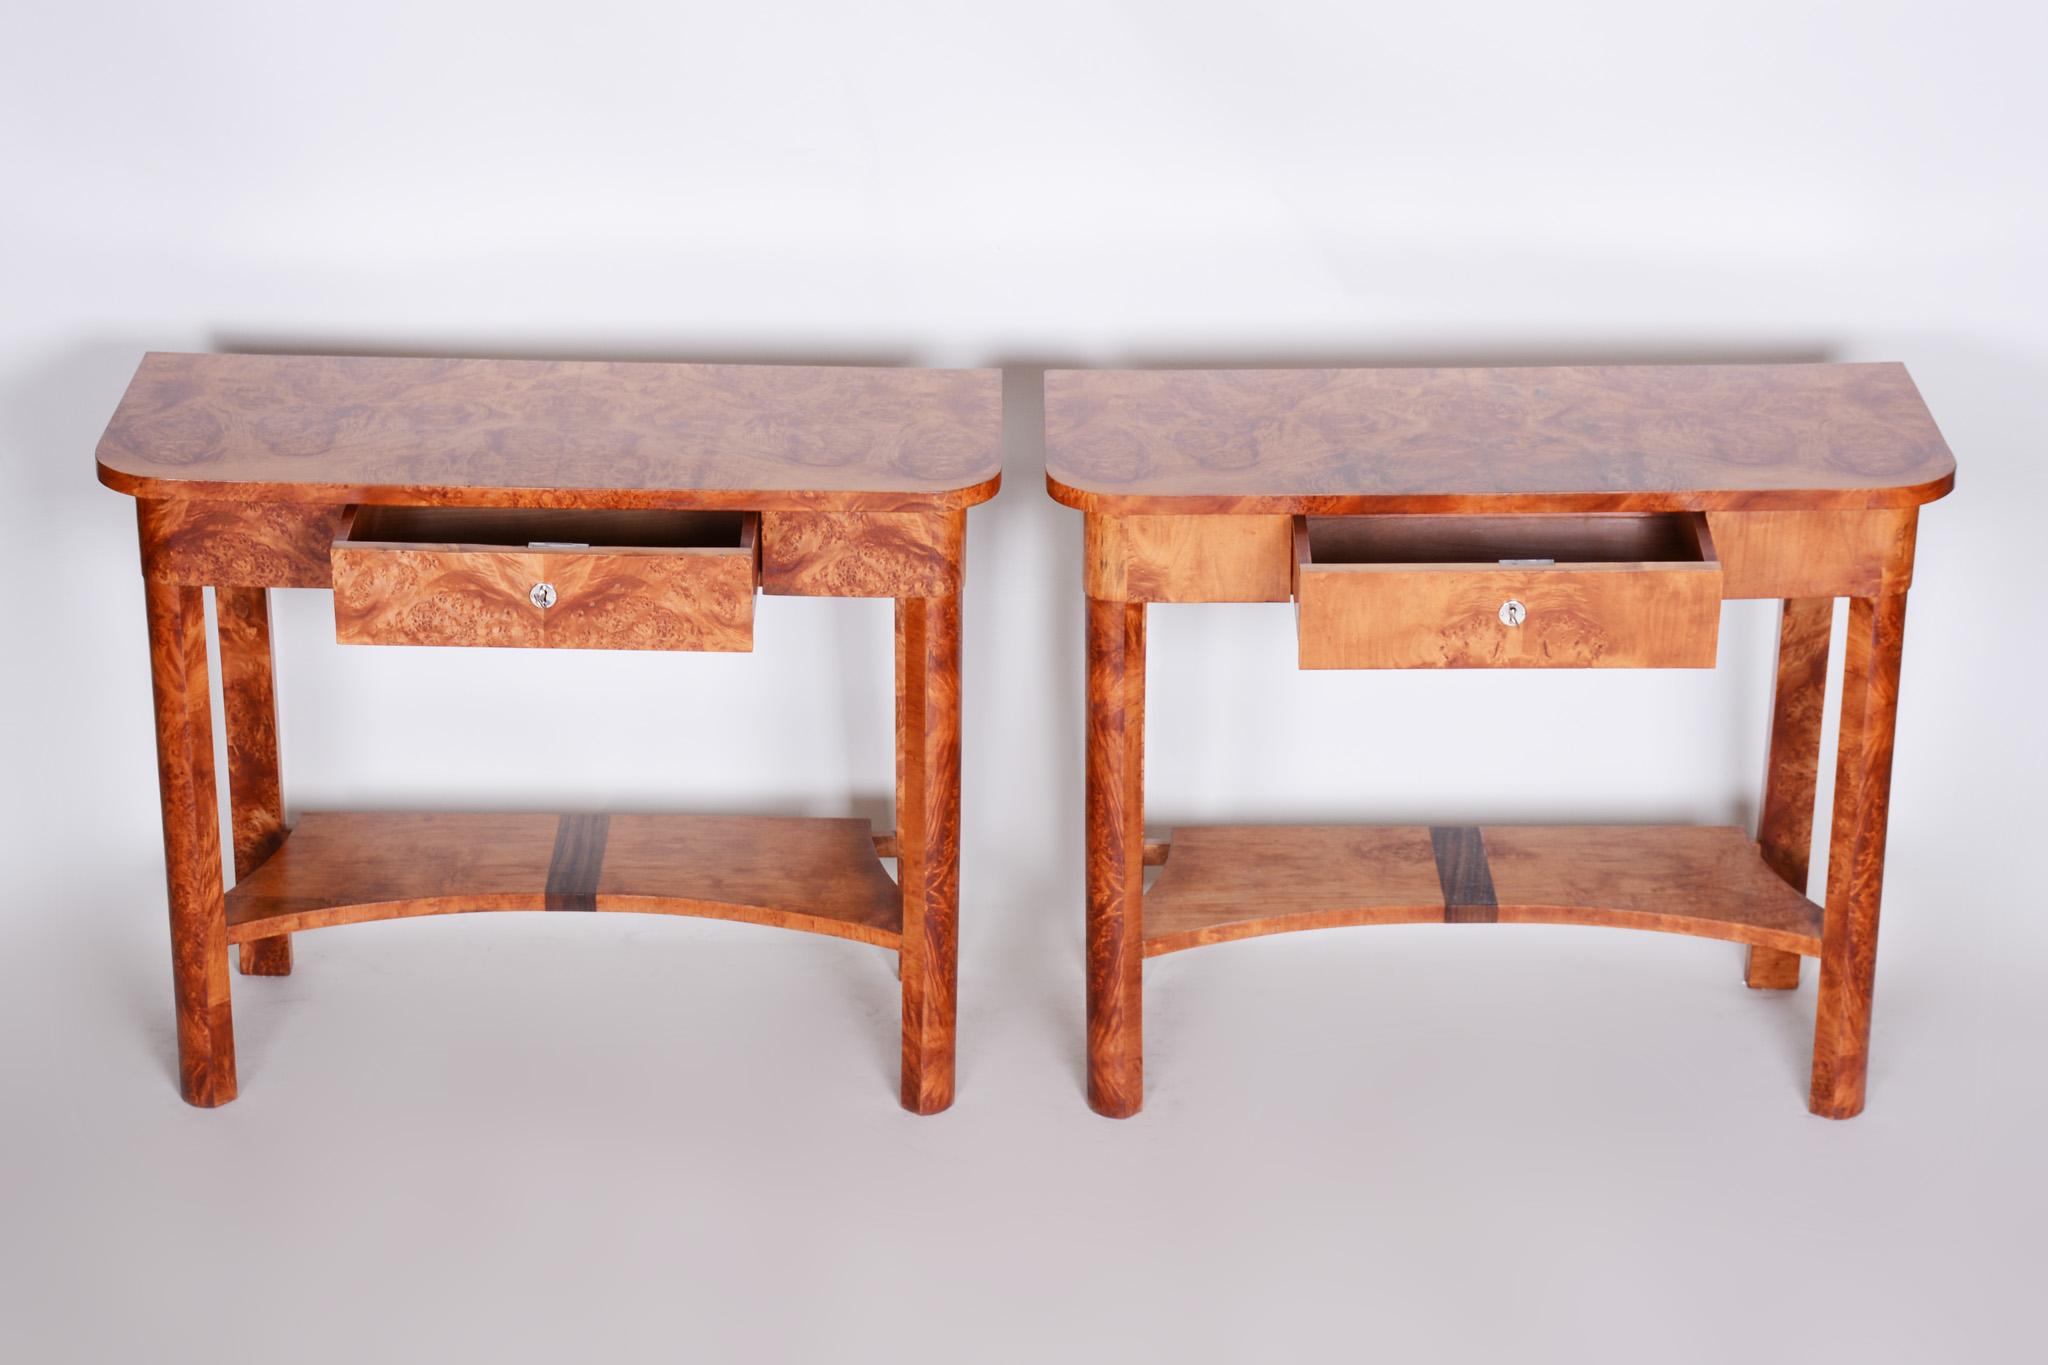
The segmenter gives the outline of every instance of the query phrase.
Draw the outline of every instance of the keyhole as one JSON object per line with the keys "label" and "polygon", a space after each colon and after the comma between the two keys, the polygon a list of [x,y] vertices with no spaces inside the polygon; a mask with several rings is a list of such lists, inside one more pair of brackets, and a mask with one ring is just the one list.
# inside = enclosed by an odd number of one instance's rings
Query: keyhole
{"label": "keyhole", "polygon": [[1520,601],[1510,598],[1499,608],[1499,618],[1504,625],[1517,628],[1525,619],[1526,609]]}

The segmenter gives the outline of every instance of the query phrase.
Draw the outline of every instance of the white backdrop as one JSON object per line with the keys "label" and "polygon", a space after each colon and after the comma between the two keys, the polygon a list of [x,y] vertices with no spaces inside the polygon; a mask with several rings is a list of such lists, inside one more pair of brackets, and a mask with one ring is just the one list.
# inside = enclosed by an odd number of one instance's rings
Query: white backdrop
{"label": "white backdrop", "polygon": [[[1044,366],[1904,360],[1960,460],[1957,493],[1926,511],[1907,635],[1871,1126],[1890,1104],[2009,1126],[2044,1115],[2036,1055],[1956,1096],[1885,1088],[1892,991],[1946,1015],[1957,1048],[1924,1061],[1939,1076],[1995,1037],[2039,1043],[2042,1015],[2017,1015],[2048,957],[2038,894],[2043,643],[2035,605],[2048,405],[2045,11],[2025,4],[1111,4],[966,5],[118,4],[10,0],[0,34],[0,538],[8,547],[2,944],[17,983],[1,1063],[33,1079],[25,1113],[126,1085],[132,1110],[202,1146],[262,1098],[245,1055],[245,1099],[209,1130],[171,1113],[154,759],[131,502],[93,483],[91,449],[145,348],[1003,366],[1005,490],[969,518],[960,1117],[980,1108],[1024,1161],[1043,1121],[1122,1171],[1180,1095],[1190,1136],[1225,1120],[1265,1064],[1232,1041],[1299,991],[1331,995],[1308,1038],[1367,1027],[1310,937],[1231,950],[1155,984],[1153,1129],[1089,1120],[1080,1101],[1080,518],[1045,498],[1039,381]],[[326,594],[291,591],[277,605],[289,806],[725,809],[888,816],[888,606],[765,598],[751,657],[338,649]],[[1758,796],[1774,608],[1730,604],[1715,673],[1299,674],[1287,607],[1164,607],[1152,617],[1151,819],[1751,821]],[[1344,961],[1443,962],[1442,1026],[1489,1009],[1487,994],[1456,995],[1464,961],[1534,978],[1603,955],[1655,1009],[1659,974],[1708,953],[1699,981],[1748,1004],[1714,946],[1500,936],[1503,949],[1391,930]],[[1331,1145],[1434,1102],[1399,1068],[1381,1089],[1335,1099],[1312,1085],[1255,1092],[1272,1117]],[[1670,1064],[1629,1013],[1601,1071],[1553,1115],[1560,1151],[1631,1109],[1630,1079]],[[1750,1153],[1862,1140],[1798,1114],[1804,1043],[1788,1023],[1764,1086],[1708,1110],[1771,1109]],[[866,1125],[890,1103],[888,981],[864,983],[860,1074],[793,1122]],[[52,1074],[40,1038],[93,1026],[157,1039],[139,1078]],[[576,945],[489,925],[415,928],[452,961],[505,943],[514,994]],[[667,1039],[655,1055],[717,1051],[731,1075],[796,1066],[810,1035],[750,1036]],[[307,944],[292,999],[327,999],[356,959],[400,971],[406,939],[336,936],[333,981]],[[61,995],[42,972],[104,951],[141,964],[114,1010]],[[1952,1128],[1869,1170],[1873,1188],[1927,1162],[1981,1169],[1987,1208],[2012,1197]],[[970,1117],[873,1131],[943,1168]],[[709,952],[765,930],[581,927]],[[825,960],[776,938],[735,968],[767,981]],[[1254,1293],[1208,1343],[1275,1340]],[[1076,1269],[1071,1323],[1116,1316],[1109,1290]],[[279,1041],[261,1079],[278,1093],[306,1063]],[[1023,1235],[1036,1265],[1078,1254],[1042,1227]],[[17,1166],[63,1146],[42,1130],[15,1134]],[[313,1073],[291,1103],[335,1103],[333,1074]],[[1211,1042],[1161,1071],[1175,1028]],[[412,1006],[485,983],[413,982]],[[743,1283],[698,1320],[754,1310]],[[1312,1059],[1308,1072],[1350,1090],[1344,1065]],[[823,1000],[824,1031],[847,1027],[844,1000]],[[1560,1022],[1555,1053],[1596,1046]],[[421,1113],[458,1104],[422,1080]]]}

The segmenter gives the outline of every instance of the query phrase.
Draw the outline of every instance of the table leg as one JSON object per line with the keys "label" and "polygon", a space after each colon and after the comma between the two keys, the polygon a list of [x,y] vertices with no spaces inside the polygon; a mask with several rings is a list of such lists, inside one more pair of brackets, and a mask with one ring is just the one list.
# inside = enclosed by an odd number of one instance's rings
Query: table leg
{"label": "table leg", "polygon": [[[1833,607],[1832,597],[1788,599],[1782,605],[1768,764],[1758,838],[1766,864],[1803,895],[1808,893],[1810,854]],[[1800,981],[1801,959],[1798,953],[1751,946],[1744,980],[1753,989],[1795,989]]]}
{"label": "table leg", "polygon": [[[268,591],[262,588],[216,588],[215,595],[227,745],[228,778],[236,880],[250,876],[277,848],[285,838]],[[288,933],[240,944],[238,965],[244,975],[288,976],[292,967],[292,941]]]}
{"label": "table leg", "polygon": [[1142,999],[1143,768],[1146,605],[1089,598],[1087,602],[1087,703],[1086,811],[1088,1102],[1097,1113],[1120,1118],[1137,1114],[1143,1101]]}
{"label": "table leg", "polygon": [[166,860],[181,1091],[188,1103],[210,1107],[233,1101],[237,1092],[210,709],[202,588],[145,580]]}
{"label": "table leg", "polygon": [[898,872],[903,904],[899,961],[902,996],[901,1103],[917,1114],[936,1114],[953,1101],[956,1010],[957,918],[959,863],[961,599],[957,593],[939,597],[897,599],[895,611]]}
{"label": "table leg", "polygon": [[1810,1103],[1813,1113],[1832,1118],[1851,1118],[1864,1108],[1872,996],[1906,595],[1902,591],[1881,597],[1852,599],[1848,625]]}

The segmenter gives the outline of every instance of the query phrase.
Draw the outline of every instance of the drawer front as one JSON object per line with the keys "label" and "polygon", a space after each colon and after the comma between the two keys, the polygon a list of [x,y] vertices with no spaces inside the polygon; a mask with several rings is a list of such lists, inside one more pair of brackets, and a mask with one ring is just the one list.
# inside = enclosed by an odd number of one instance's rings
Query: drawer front
{"label": "drawer front", "polygon": [[540,549],[503,546],[336,540],[332,552],[337,640],[350,644],[750,651],[757,569],[751,516],[738,545],[710,547],[611,547]]}
{"label": "drawer front", "polygon": [[1470,563],[1318,563],[1299,533],[1296,593],[1300,667],[1307,669],[1363,668],[1712,667],[1716,660],[1721,587],[1721,572],[1702,536],[1705,557],[1697,562],[1559,563],[1535,566]]}

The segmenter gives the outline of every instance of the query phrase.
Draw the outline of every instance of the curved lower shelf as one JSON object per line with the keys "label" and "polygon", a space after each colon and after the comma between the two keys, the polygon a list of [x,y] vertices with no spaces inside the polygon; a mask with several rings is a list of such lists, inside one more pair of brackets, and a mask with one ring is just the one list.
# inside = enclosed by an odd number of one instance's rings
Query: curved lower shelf
{"label": "curved lower shelf", "polygon": [[650,912],[743,921],[835,936],[894,949],[900,945],[901,904],[898,887],[881,865],[867,820],[691,815],[591,815],[308,812],[302,815],[277,853],[226,894],[229,940],[236,943],[334,925],[436,914],[505,910]]}
{"label": "curved lower shelf", "polygon": [[1770,871],[1755,843],[1740,829],[1680,826],[1490,826],[1484,827],[1214,826],[1174,830],[1162,871],[1143,899],[1146,957],[1267,934],[1353,925],[1438,922],[1550,923],[1603,925],[1702,936],[1815,956],[1820,953],[1822,909]]}

